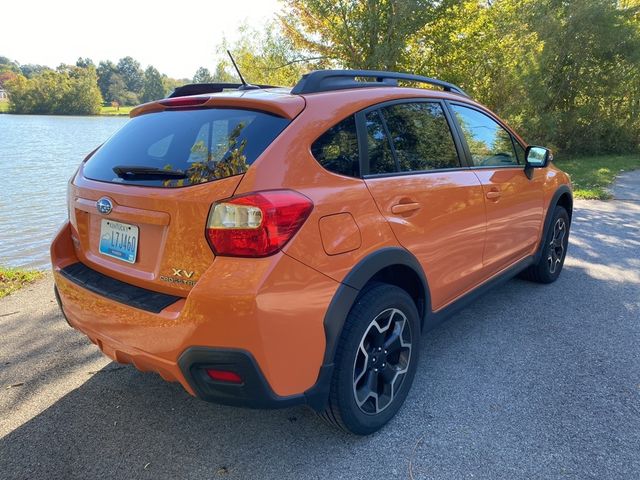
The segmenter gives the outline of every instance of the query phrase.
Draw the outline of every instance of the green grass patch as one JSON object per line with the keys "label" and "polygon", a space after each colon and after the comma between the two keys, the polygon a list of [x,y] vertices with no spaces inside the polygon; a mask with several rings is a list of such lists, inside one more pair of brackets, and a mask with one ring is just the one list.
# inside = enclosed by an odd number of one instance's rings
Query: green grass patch
{"label": "green grass patch", "polygon": [[559,158],[554,162],[559,168],[567,172],[571,177],[573,184],[575,198],[604,200],[612,197],[607,190],[619,173],[636,169],[640,169],[640,154],[631,154],[629,155],[611,155]]}
{"label": "green grass patch", "polygon": [[43,277],[43,272],[35,270],[26,270],[10,268],[0,267],[0,298],[4,297],[17,290]]}
{"label": "green grass patch", "polygon": [[103,106],[101,109],[100,115],[115,116],[121,115],[128,116],[130,112],[134,107],[132,106],[121,106],[117,109],[111,106]]}

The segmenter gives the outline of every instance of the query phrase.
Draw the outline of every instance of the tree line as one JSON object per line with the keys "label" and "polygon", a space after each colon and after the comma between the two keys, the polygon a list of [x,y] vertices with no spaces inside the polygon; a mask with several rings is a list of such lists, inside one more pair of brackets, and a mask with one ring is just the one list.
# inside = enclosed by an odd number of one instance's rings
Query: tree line
{"label": "tree line", "polygon": [[10,110],[15,113],[54,114],[98,114],[102,105],[114,104],[128,106],[163,98],[177,86],[188,83],[190,79],[177,80],[160,73],[154,66],[148,66],[144,71],[138,61],[128,56],[121,59],[116,63],[109,61],[102,61],[96,66],[90,58],[79,58],[75,65],[61,65],[55,69],[43,65],[27,64],[21,65],[17,62],[0,56],[0,86],[9,92]]}
{"label": "tree line", "polygon": [[[252,83],[291,86],[305,73],[313,69],[344,68],[404,71],[442,79],[459,85],[474,98],[493,109],[532,143],[540,143],[566,153],[630,152],[640,150],[640,0],[282,0],[282,10],[258,30],[243,25],[237,40],[223,43],[217,47],[220,61],[209,68],[201,67],[195,74],[193,82],[237,82],[237,76],[224,52],[231,49],[245,79]],[[103,61],[96,66],[88,59],[80,59],[74,67],[63,66],[56,70],[63,88],[56,87],[57,93],[76,88],[90,98],[127,105],[160,98],[186,80],[170,79],[151,66],[145,70],[130,56],[115,62]],[[13,73],[25,79],[4,80],[15,109],[20,96],[29,90],[34,105],[42,99],[37,95],[53,82],[53,75],[34,66],[22,65]],[[0,56],[0,86],[3,82],[3,62]],[[97,90],[92,88],[94,76]]]}

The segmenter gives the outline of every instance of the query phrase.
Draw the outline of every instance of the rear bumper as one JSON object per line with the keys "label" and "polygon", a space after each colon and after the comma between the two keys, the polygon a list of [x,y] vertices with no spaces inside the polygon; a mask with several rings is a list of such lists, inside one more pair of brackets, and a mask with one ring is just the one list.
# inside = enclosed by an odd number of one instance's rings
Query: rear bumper
{"label": "rear bumper", "polygon": [[[158,372],[166,381],[178,381],[191,394],[206,400],[225,404],[259,408],[275,408],[306,403],[320,409],[326,398],[332,366],[322,364],[326,341],[323,322],[326,310],[338,286],[336,282],[282,253],[258,261],[218,257],[185,298],[181,298],[157,312],[144,310],[109,297],[108,292],[98,292],[61,271],[78,262],[71,240],[70,227],[66,224],[52,243],[52,260],[57,298],[68,324],[86,334],[109,357],[120,363],[130,363],[140,370]],[[205,378],[202,366],[223,365],[241,375],[244,382],[240,385],[225,384]]]}
{"label": "rear bumper", "polygon": [[[266,409],[287,407],[302,404],[306,404],[318,410],[322,409],[328,395],[333,366],[331,365],[321,367],[317,382],[312,388],[302,393],[283,397],[275,394],[264,377],[256,361],[250,353],[242,350],[207,348],[201,347],[193,347],[186,350],[181,356],[178,363],[184,376],[198,398],[208,401],[227,405]],[[239,374],[243,381],[239,384],[219,382],[211,379],[206,373],[207,368],[229,371]]]}

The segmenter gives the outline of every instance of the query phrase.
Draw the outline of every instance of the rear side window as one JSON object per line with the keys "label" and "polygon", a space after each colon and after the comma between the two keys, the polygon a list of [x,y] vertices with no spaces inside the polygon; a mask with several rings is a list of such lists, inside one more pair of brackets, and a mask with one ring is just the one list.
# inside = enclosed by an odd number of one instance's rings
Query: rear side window
{"label": "rear side window", "polygon": [[366,114],[365,118],[367,138],[369,165],[369,174],[380,174],[397,172],[397,165],[389,144],[389,140],[386,131],[386,127],[378,110],[374,110]]}
{"label": "rear side window", "polygon": [[405,172],[452,168],[461,167],[454,141],[442,107],[439,103],[423,102],[397,104],[381,109],[388,128],[399,164],[400,171]]}
{"label": "rear side window", "polygon": [[316,159],[325,169],[338,174],[355,177],[359,176],[359,157],[358,142],[355,119],[352,115],[328,130],[313,143],[311,149],[313,155]]}
{"label": "rear side window", "polygon": [[224,109],[220,108],[167,111],[142,115],[131,120],[102,146],[87,162],[84,168],[85,178],[101,181],[159,187],[179,187],[202,183],[244,173],[248,168],[288,124],[289,120],[263,112],[237,109]]}

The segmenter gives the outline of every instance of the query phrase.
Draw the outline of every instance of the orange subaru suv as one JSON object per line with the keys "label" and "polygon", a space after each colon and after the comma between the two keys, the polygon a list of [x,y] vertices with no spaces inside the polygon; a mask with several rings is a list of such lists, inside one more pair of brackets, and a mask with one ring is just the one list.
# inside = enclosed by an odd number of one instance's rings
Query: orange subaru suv
{"label": "orange subaru suv", "polygon": [[491,287],[519,274],[535,282],[550,283],[558,278],[566,256],[573,201],[569,177],[553,165],[549,150],[528,144],[495,115],[452,84],[425,77],[389,72],[332,70],[307,73],[293,89],[221,84],[195,84],[178,88],[169,98],[135,107],[128,123],[86,158],[68,185],[69,218],[51,245],[56,297],[69,324],[83,333],[113,360],[160,374],[165,380],[180,382],[187,392],[206,401],[265,409],[306,403],[331,423],[356,434],[370,434],[393,418],[407,397],[417,367],[422,335]]}

